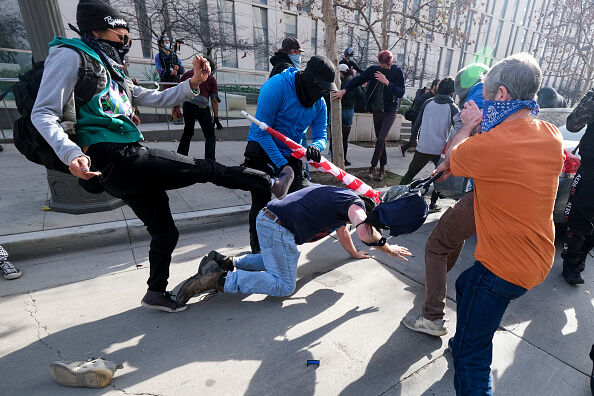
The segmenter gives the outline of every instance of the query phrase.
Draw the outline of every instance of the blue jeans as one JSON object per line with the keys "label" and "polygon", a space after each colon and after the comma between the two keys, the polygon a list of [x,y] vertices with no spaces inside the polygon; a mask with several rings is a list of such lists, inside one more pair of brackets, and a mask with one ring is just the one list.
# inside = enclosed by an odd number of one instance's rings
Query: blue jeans
{"label": "blue jeans", "polygon": [[342,125],[347,126],[351,126],[353,122],[354,112],[354,108],[350,109],[342,109]]}
{"label": "blue jeans", "polygon": [[492,339],[501,321],[509,302],[523,295],[526,289],[506,281],[492,273],[477,260],[473,266],[463,272],[456,281],[457,310],[457,324],[455,336],[449,341],[453,357],[455,370],[454,379],[454,385],[457,395],[492,395],[492,391],[490,375],[490,367],[492,360]]}
{"label": "blue jeans", "polygon": [[300,253],[295,242],[294,235],[288,230],[273,221],[260,212],[256,220],[256,227],[261,249],[261,254],[249,254],[239,257],[235,264],[237,271],[228,273],[223,290],[229,293],[264,294],[272,296],[284,296],[292,294],[295,289],[297,266]]}

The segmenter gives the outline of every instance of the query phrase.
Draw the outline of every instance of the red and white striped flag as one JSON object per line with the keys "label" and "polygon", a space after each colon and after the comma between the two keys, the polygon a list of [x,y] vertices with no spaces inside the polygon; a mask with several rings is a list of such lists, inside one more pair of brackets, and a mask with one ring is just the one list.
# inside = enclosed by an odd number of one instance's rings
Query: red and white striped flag
{"label": "red and white striped flag", "polygon": [[358,178],[350,174],[339,168],[322,156],[319,163],[306,159],[306,149],[286,136],[270,127],[265,123],[258,120],[243,110],[242,115],[257,126],[285,144],[292,150],[292,156],[310,164],[313,167],[323,172],[332,174],[350,189],[358,193],[373,199],[378,205],[381,201],[380,192],[375,190]]}

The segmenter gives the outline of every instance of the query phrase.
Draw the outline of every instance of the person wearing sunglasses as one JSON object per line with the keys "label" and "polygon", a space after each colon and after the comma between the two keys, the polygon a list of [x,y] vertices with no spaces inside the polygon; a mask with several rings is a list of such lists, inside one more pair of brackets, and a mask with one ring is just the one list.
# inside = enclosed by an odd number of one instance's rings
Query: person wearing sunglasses
{"label": "person wearing sunglasses", "polygon": [[[274,195],[280,198],[284,197],[292,180],[291,173],[273,181],[266,173],[238,166],[227,167],[212,160],[195,159],[167,150],[149,148],[142,145],[143,137],[133,120],[133,105],[167,108],[190,99],[199,93],[199,87],[210,74],[209,64],[203,57],[195,57],[193,62],[194,76],[176,86],[161,92],[136,86],[123,72],[124,57],[129,47],[129,30],[127,21],[112,7],[100,0],[80,0],[76,17],[81,39],[54,38],[50,45],[38,94],[31,115],[32,123],[53,149],[60,160],[69,167],[71,173],[96,188],[93,192],[105,191],[111,195],[123,199],[145,225],[151,237],[149,252],[150,271],[147,291],[141,302],[143,306],[170,312],[182,312],[186,306],[179,306],[166,291],[172,254],[177,244],[179,233],[173,220],[166,191],[184,187],[197,183],[212,183],[224,187]],[[74,89],[78,82],[81,59],[78,52],[91,59],[95,73],[99,75],[95,87],[88,87],[96,94],[88,101],[74,104]],[[65,115],[76,113],[76,122],[69,135],[66,130]]]}
{"label": "person wearing sunglasses", "polygon": [[[327,57],[315,55],[309,60],[305,69],[301,71],[293,66],[267,80],[261,88],[258,99],[255,117],[299,144],[303,141],[310,126],[312,131],[312,142],[307,148],[307,159],[319,162],[321,158],[321,153],[327,146],[327,107],[323,96],[329,92],[336,90],[334,65]],[[295,176],[289,192],[293,192],[308,186],[303,163],[291,155],[291,150],[283,143],[273,138],[254,124],[252,124],[248,133],[244,166],[264,171],[273,176],[291,167]],[[259,253],[260,249],[256,227],[256,218],[261,209],[271,200],[270,193],[252,193],[252,204],[249,215],[250,242],[252,253]]]}

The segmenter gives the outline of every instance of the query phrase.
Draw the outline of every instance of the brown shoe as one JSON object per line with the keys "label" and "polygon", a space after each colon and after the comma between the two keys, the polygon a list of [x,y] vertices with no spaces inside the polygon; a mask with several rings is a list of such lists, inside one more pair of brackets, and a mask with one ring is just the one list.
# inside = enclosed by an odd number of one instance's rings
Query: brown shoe
{"label": "brown shoe", "polygon": [[368,171],[368,174],[369,178],[373,179],[374,175],[376,171],[376,168],[373,166],[371,166]]}
{"label": "brown shoe", "polygon": [[375,174],[374,180],[379,181],[383,180],[385,171],[383,168],[380,168],[376,175]]}
{"label": "brown shoe", "polygon": [[271,188],[271,193],[275,195],[279,199],[283,199],[286,195],[293,181],[294,177],[294,172],[292,168],[288,165],[283,168],[279,174],[278,178],[275,180],[274,184]]}
{"label": "brown shoe", "polygon": [[199,275],[195,275],[189,278],[183,283],[176,296],[176,303],[184,306],[188,300],[196,295],[210,290],[223,291],[223,287],[219,285],[218,280],[222,273],[209,273],[211,274]]}

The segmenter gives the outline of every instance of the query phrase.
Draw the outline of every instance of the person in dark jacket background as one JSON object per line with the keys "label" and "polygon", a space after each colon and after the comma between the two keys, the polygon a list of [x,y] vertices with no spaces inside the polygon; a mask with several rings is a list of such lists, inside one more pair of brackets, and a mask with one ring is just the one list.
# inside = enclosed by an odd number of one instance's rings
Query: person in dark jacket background
{"label": "person in dark jacket background", "polygon": [[349,69],[353,69],[357,73],[362,73],[363,70],[361,69],[357,63],[353,60],[354,56],[354,50],[350,47],[344,51],[344,59],[340,60],[339,64],[345,64]]}
{"label": "person in dark jacket background", "polygon": [[273,67],[270,73],[269,78],[281,72],[290,67],[300,68],[302,49],[300,42],[296,38],[290,37],[284,39],[279,50],[271,57],[270,62]]}
{"label": "person in dark jacket background", "polygon": [[585,268],[585,261],[589,252],[594,246],[594,238],[592,222],[594,218],[594,202],[592,198],[594,191],[594,88],[591,88],[582,99],[567,119],[566,127],[569,132],[577,132],[587,125],[586,131],[579,143],[579,153],[581,157],[581,164],[575,175],[565,212],[567,226],[563,251],[560,255],[563,259],[563,274],[567,282],[571,284],[581,284],[585,282],[581,274]]}
{"label": "person in dark jacket background", "polygon": [[[344,157],[345,166],[352,165],[347,159],[348,140],[353,121],[355,101],[357,97],[364,97],[364,91],[360,85],[353,90],[343,96],[341,101],[342,107],[342,133]],[[341,63],[340,62],[339,67],[341,84],[341,88],[344,88],[353,77],[354,69],[349,68],[347,64]]]}
{"label": "person in dark jacket background", "polygon": [[[387,162],[387,155],[385,145],[386,138],[397,116],[398,100],[405,94],[404,75],[401,68],[393,63],[393,54],[387,50],[382,50],[378,55],[378,65],[370,66],[362,73],[353,78],[346,87],[331,95],[333,99],[340,99],[347,93],[366,82],[368,82],[366,90],[366,110],[373,113],[374,128],[377,139],[368,175],[376,180],[382,180]],[[376,174],[376,165],[380,163],[379,170]]]}
{"label": "person in dark jacket background", "polygon": [[[430,90],[415,98],[411,107],[412,125],[414,125],[419,115],[421,108],[426,101],[434,97],[437,93],[438,86],[440,81],[439,79],[434,79],[431,86]],[[412,147],[416,147],[418,138],[418,128],[415,132],[414,128],[411,132],[411,135],[408,143],[406,143],[400,147],[403,156],[405,156],[405,152]]]}

